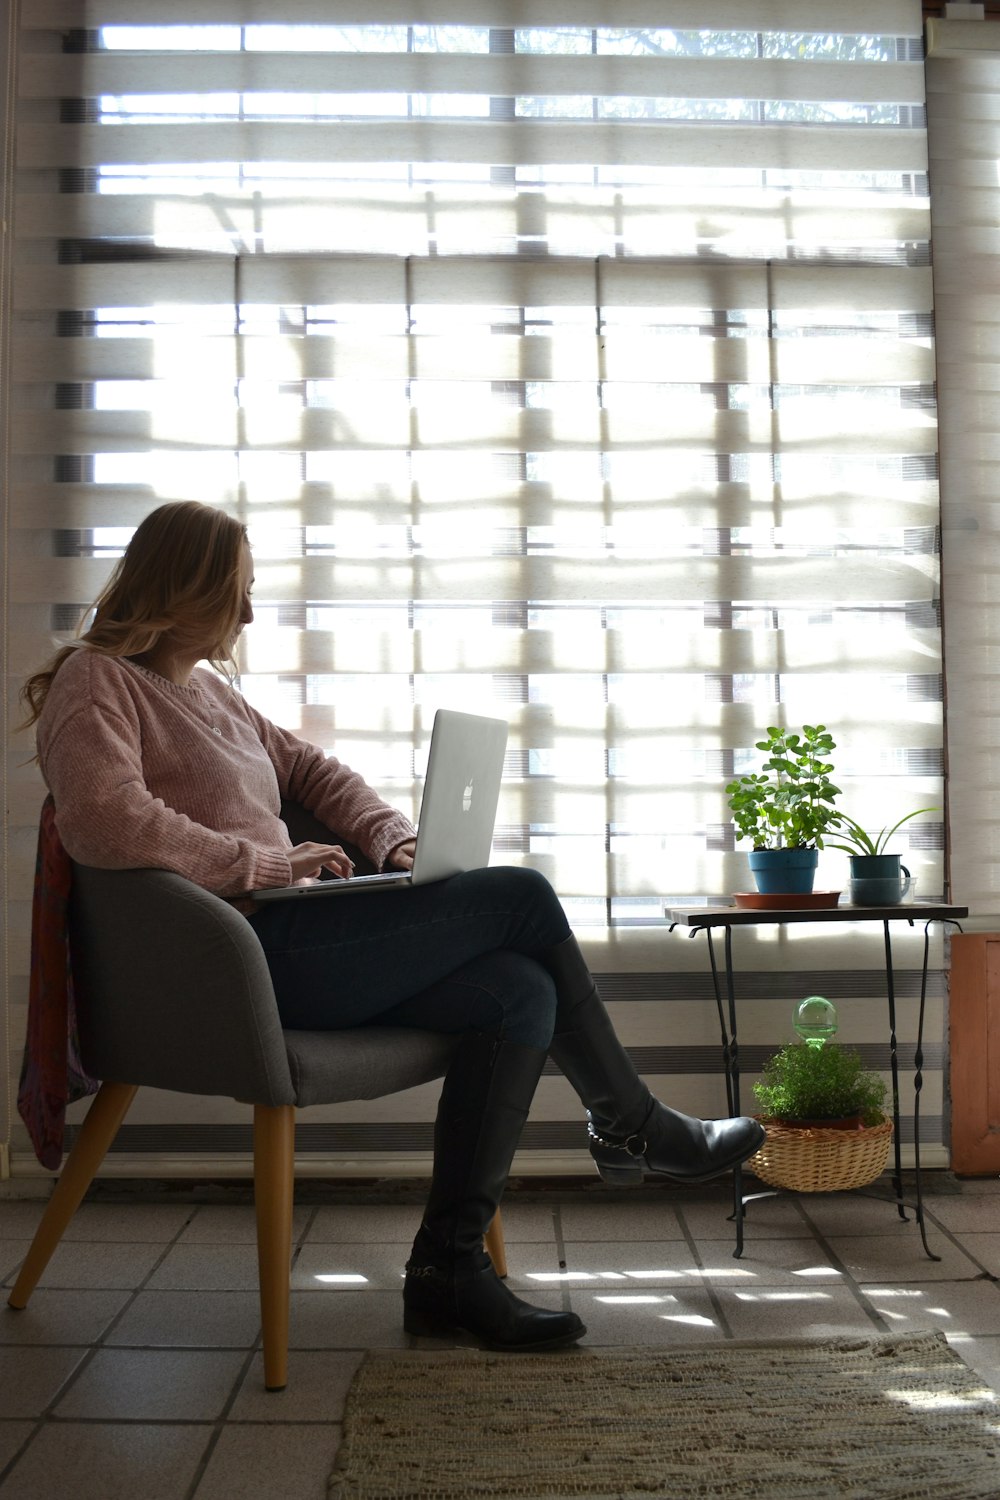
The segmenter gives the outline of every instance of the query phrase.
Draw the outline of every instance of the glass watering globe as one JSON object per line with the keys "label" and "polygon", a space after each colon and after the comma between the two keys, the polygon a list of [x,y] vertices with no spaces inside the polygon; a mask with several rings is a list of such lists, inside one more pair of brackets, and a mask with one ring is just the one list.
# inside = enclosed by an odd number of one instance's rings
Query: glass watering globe
{"label": "glass watering globe", "polygon": [[794,1028],[799,1036],[808,1046],[819,1050],[834,1036],[838,1028],[836,1007],[830,1001],[821,996],[816,995],[807,997],[800,1002],[795,1013]]}

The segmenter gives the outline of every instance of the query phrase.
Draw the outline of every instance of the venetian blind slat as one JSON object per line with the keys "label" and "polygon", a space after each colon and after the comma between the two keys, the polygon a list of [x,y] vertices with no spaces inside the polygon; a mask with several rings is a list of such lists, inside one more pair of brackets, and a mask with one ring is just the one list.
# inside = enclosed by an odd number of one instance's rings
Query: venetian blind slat
{"label": "venetian blind slat", "polygon": [[[668,496],[676,524],[709,528],[748,526],[764,518],[807,527],[828,523],[832,515],[845,527],[935,528],[939,514],[937,482],[907,483],[905,496],[887,479],[884,491],[861,494],[828,490],[804,477],[798,487],[785,482],[777,494],[773,483],[754,487],[735,483],[702,490],[681,488],[660,491]],[[155,488],[107,484],[97,494],[75,485],[16,485],[10,491],[10,525],[15,530],[49,531],[58,527],[136,525],[160,499],[189,497],[174,477]],[[474,503],[495,524],[523,525],[546,524],[579,517],[581,501],[597,506],[610,497],[618,514],[645,516],[653,504],[647,490],[623,482],[606,487],[596,484],[588,495],[576,487],[563,493],[546,484],[523,484],[497,476],[492,481],[471,475],[462,489],[462,500]],[[297,524],[306,509],[314,525],[333,524],[347,506],[374,517],[391,516],[402,504],[409,504],[410,485],[349,488],[316,481],[303,486],[286,480],[278,497],[270,497],[269,512],[276,524]],[[241,493],[252,503],[259,489],[252,476],[241,480],[235,469],[230,486],[222,476],[218,481],[220,499],[235,506]],[[445,514],[458,503],[455,494],[438,490],[427,496],[424,503]],[[985,474],[979,478],[984,488],[993,482]]]}
{"label": "venetian blind slat", "polygon": [[[665,17],[662,0],[616,0],[613,24],[617,27],[671,27],[701,30],[710,24],[714,29],[744,31],[787,29],[792,32],[825,32],[832,21],[827,0],[712,0],[710,12],[702,0],[671,0],[669,17]],[[609,24],[605,0],[515,0],[499,13],[493,0],[420,0],[420,23],[435,24],[529,26],[534,25],[596,27]],[[279,16],[272,0],[171,0],[168,17],[171,24],[233,25],[272,24],[279,20],[306,25],[359,24],[357,0],[282,0]],[[57,29],[94,24],[91,0],[33,0],[28,27]],[[102,23],[133,26],[164,24],[163,0],[101,0]],[[877,28],[889,35],[920,36],[921,12],[913,0],[877,0]],[[872,0],[838,0],[836,23],[842,32],[869,34],[874,24]],[[408,26],[414,24],[413,0],[380,0],[363,19]]]}
{"label": "venetian blind slat", "polygon": [[[505,165],[524,156],[524,122],[492,123],[466,119],[459,123],[419,120],[399,122],[339,120],[306,124],[264,121],[142,125],[122,123],[110,134],[101,126],[25,125],[19,133],[21,165],[26,169],[216,162],[294,161],[304,163],[455,162]],[[545,164],[711,168],[736,159],[746,167],[808,171],[813,170],[926,172],[926,146],[923,132],[889,126],[853,129],[848,136],[837,126],[813,125],[807,132],[784,124],[751,129],[745,124],[664,124],[645,121],[640,132],[616,122],[531,120],[530,160]]]}
{"label": "venetian blind slat", "polygon": [[601,256],[595,261],[554,257],[520,262],[496,257],[403,258],[342,256],[267,256],[260,265],[248,256],[235,265],[230,259],[190,256],[151,262],[51,266],[32,264],[25,255],[17,271],[16,290],[20,308],[137,306],[152,295],[162,304],[223,305],[232,302],[238,272],[240,302],[264,305],[307,303],[510,307],[529,306],[627,308],[633,307],[775,310],[929,311],[933,301],[930,267],[812,266],[698,266],[671,260],[657,262],[641,258],[619,263]]}
{"label": "venetian blind slat", "polygon": [[[825,559],[747,558],[632,560],[602,556],[594,560],[479,557],[435,559],[402,556],[397,560],[349,559],[340,564],[316,557],[257,563],[255,596],[262,601],[286,598],[290,591],[311,598],[403,600],[416,596],[435,600],[604,599],[615,602],[693,600],[721,598],[791,602],[821,599],[829,601],[910,601],[935,598],[936,582],[932,558],[915,558],[908,562],[877,558],[852,558],[848,568]],[[107,562],[82,557],[39,561],[26,559],[10,582],[13,603],[49,598],[71,602],[95,598],[108,574]]]}
{"label": "venetian blind slat", "polygon": [[[708,382],[766,384],[773,381],[816,388],[933,382],[936,371],[930,344],[887,339],[874,346],[859,369],[854,351],[839,339],[812,338],[807,347],[790,340],[771,342],[764,338],[735,340],[630,331],[609,332],[601,339],[591,332],[563,329],[558,335],[366,336],[360,332],[304,337],[244,337],[238,352],[235,339],[223,334],[199,341],[199,371],[231,376],[239,358],[246,377],[287,382],[310,379],[525,381],[576,383],[604,378],[630,383],[653,381],[678,385]],[[14,341],[14,358],[23,381],[67,381],[189,379],[186,336],[179,335],[173,352],[164,338],[66,339],[21,336]]]}
{"label": "venetian blind slat", "polygon": [[149,113],[155,110],[155,95],[203,93],[217,98],[227,91],[323,95],[373,93],[450,93],[508,97],[575,95],[681,99],[744,98],[751,78],[754,100],[835,100],[839,102],[923,104],[923,64],[873,64],[861,70],[853,64],[816,62],[806,70],[796,60],[764,59],[750,72],[743,61],[732,59],[685,59],[609,56],[446,55],[435,58],[430,79],[426,56],[388,53],[375,57],[341,53],[309,54],[252,52],[195,57],[122,57],[113,53],[52,58],[46,55],[25,58],[20,88],[24,97],[50,98],[55,90],[69,96],[122,94],[150,96]]}
{"label": "venetian blind slat", "polygon": [[[16,207],[20,234],[25,242],[55,237],[152,239],[166,248],[200,246],[221,252],[262,240],[269,250],[339,248],[339,253],[378,252],[425,254],[429,236],[459,254],[475,238],[485,247],[505,235],[524,234],[551,240],[572,233],[578,248],[605,254],[609,236],[620,234],[640,251],[644,235],[667,245],[687,243],[699,233],[711,236],[748,235],[756,222],[761,253],[777,245],[779,232],[812,245],[836,241],[843,232],[842,214],[834,207],[815,204],[806,193],[731,189],[722,200],[717,191],[693,186],[554,187],[545,193],[462,188],[349,185],[329,180],[322,195],[302,202],[262,201],[251,191],[213,193],[210,203],[163,188],[153,200],[138,195],[51,195],[44,190],[20,196]],[[926,207],[907,203],[882,205],[877,202],[852,205],[851,229],[859,244],[926,239],[929,221]]]}

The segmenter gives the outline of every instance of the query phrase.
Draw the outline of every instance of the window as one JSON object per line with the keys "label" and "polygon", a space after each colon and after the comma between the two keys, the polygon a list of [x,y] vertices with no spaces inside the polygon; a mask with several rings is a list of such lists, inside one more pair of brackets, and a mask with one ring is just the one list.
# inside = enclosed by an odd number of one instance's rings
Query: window
{"label": "window", "polygon": [[[228,5],[120,7],[88,0],[86,29],[66,29],[58,5],[23,13],[14,492],[14,625],[28,665],[77,619],[138,518],[163,499],[191,497],[226,506],[248,522],[256,553],[258,623],[246,642],[241,686],[257,706],[361,768],[388,797],[414,814],[431,720],[439,704],[502,714],[512,725],[496,847],[545,871],[591,931],[662,922],[661,896],[687,901],[739,889],[746,863],[734,844],[723,790],[769,722],[828,722],[840,744],[836,769],[854,814],[876,826],[942,798],[935,409],[920,18],[908,0],[876,7],[840,6],[837,33],[790,29],[788,6],[769,0],[740,8],[707,5],[684,26],[640,25],[641,5],[606,25],[600,7],[520,6],[513,26],[502,4],[439,2],[433,24],[404,25],[388,0],[359,25],[354,9],[289,0],[269,23],[233,24]],[[941,825],[920,827],[921,890],[941,889]]]}

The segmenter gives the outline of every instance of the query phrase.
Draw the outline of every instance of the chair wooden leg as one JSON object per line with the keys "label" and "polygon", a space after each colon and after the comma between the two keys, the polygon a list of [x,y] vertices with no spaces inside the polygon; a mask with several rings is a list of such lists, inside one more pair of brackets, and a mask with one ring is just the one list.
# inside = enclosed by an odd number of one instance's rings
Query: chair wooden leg
{"label": "chair wooden leg", "polygon": [[8,1300],[9,1306],[19,1310],[24,1308],[112,1143],[137,1091],[136,1085],[103,1082],[81,1125],[75,1142],[58,1179]]}
{"label": "chair wooden leg", "polygon": [[257,1106],[254,1111],[254,1171],[260,1298],[263,1335],[265,1386],[268,1391],[280,1391],[287,1383],[291,1240],[294,1185],[294,1106]]}
{"label": "chair wooden leg", "polygon": [[498,1208],[491,1223],[484,1236],[484,1246],[498,1277],[505,1278],[508,1273],[505,1249],[505,1243],[500,1211]]}

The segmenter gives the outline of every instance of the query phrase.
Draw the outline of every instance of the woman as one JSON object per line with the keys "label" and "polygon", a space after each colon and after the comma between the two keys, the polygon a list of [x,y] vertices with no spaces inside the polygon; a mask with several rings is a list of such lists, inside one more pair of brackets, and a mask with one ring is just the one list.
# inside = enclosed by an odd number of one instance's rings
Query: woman
{"label": "woman", "polygon": [[[672,1111],[653,1098],[620,1045],[557,898],[545,879],[530,869],[492,867],[416,888],[348,901],[254,904],[253,890],[315,878],[324,869],[349,878],[353,866],[340,844],[292,844],[279,814],[281,799],[299,802],[383,868],[412,865],[415,829],[349,768],[257,714],[223,675],[240,631],[252,621],[253,563],[244,527],[218,510],[191,501],[161,506],[141,523],[101,596],[90,629],[25,684],[24,694],[63,844],[76,862],[106,868],[160,867],[177,872],[236,905],[252,924],[266,954],[284,1028],[335,1029],[364,1024],[406,1025],[459,1035],[443,1087],[435,1126],[433,1178],[404,1282],[404,1328],[414,1334],[469,1331],[496,1349],[531,1350],[571,1344],[586,1331],[575,1314],[534,1308],[512,1294],[496,1276],[482,1248],[547,1054],[552,1055],[588,1110],[590,1149],[603,1178],[638,1182],[646,1171],[683,1183],[699,1183],[739,1165],[762,1144],[762,1127],[748,1118],[704,1122]],[[206,659],[221,673],[195,668]]]}

